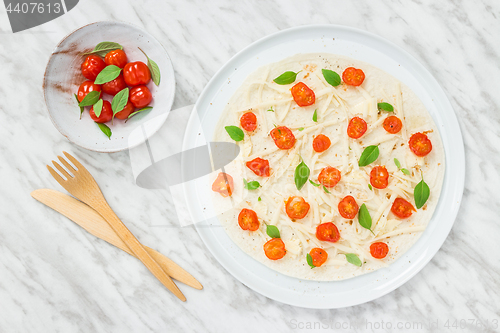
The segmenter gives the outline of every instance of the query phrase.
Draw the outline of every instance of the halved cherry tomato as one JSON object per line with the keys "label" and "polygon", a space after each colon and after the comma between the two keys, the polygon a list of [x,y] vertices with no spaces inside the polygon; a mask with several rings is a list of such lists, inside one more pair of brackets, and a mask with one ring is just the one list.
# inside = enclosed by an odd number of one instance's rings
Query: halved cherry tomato
{"label": "halved cherry tomato", "polygon": [[92,119],[93,120],[98,123],[105,123],[111,120],[113,116],[113,112],[111,107],[111,103],[108,101],[103,101],[103,104],[100,116],[98,118],[95,114],[93,106],[92,107],[89,112],[90,115]]}
{"label": "halved cherry tomato", "polygon": [[250,161],[246,162],[246,166],[256,174],[257,176],[268,177],[270,176],[270,172],[269,161],[261,158],[256,158]]}
{"label": "halved cherry tomato", "polygon": [[347,133],[350,138],[357,139],[361,137],[367,130],[367,124],[362,118],[358,117],[353,117],[350,121],[347,128]]}
{"label": "halved cherry tomato", "polygon": [[398,117],[394,116],[389,116],[384,120],[383,125],[384,129],[389,133],[394,134],[398,133],[402,128],[402,123],[400,119]]}
{"label": "halved cherry tomato", "polygon": [[347,219],[352,219],[357,215],[359,207],[355,200],[352,196],[348,195],[341,200],[338,205],[338,209],[341,216]]}
{"label": "halved cherry tomato", "polygon": [[284,257],[286,253],[285,245],[281,238],[273,238],[264,244],[264,250],[265,254],[269,259],[274,260],[278,260]]}
{"label": "halved cherry tomato", "polygon": [[144,85],[148,83],[151,78],[151,74],[149,69],[145,63],[138,61],[136,62],[131,62],[125,65],[123,71],[123,75],[126,83],[130,86]]}
{"label": "halved cherry tomato", "polygon": [[330,147],[331,143],[330,139],[326,136],[322,134],[320,134],[314,138],[313,143],[313,148],[316,152],[320,153],[325,151],[326,150]]}
{"label": "halved cherry tomato", "polygon": [[388,186],[388,182],[389,174],[385,166],[376,166],[371,170],[370,175],[370,184],[374,187],[378,189],[383,189],[387,187]]}
{"label": "halved cherry tomato", "polygon": [[310,89],[307,85],[302,82],[299,82],[291,88],[291,92],[294,100],[297,104],[298,106],[302,107],[309,106],[315,103],[315,96],[314,91]]}
{"label": "halved cherry tomato", "polygon": [[148,106],[152,99],[152,95],[149,89],[144,85],[140,85],[132,88],[129,93],[130,95],[129,99],[132,104],[137,108],[143,108],[147,106]]}
{"label": "halved cherry tomato", "polygon": [[409,146],[412,152],[416,155],[420,157],[421,157],[425,156],[431,152],[432,148],[432,144],[430,140],[428,138],[426,134],[418,132],[412,135],[409,141]]}
{"label": "halved cherry tomato", "polygon": [[122,74],[120,74],[117,78],[109,82],[103,84],[102,87],[103,92],[109,94],[113,96],[115,95],[122,90],[126,88],[127,88],[126,82],[125,82]]}
{"label": "halved cherry tomato", "polygon": [[335,224],[331,222],[330,222],[319,224],[316,230],[316,236],[318,240],[332,242],[337,242],[340,238],[340,234],[338,229]]}
{"label": "halved cherry tomato", "polygon": [[77,94],[77,97],[80,102],[84,99],[87,94],[92,91],[101,91],[101,86],[96,84],[92,81],[84,81],[79,87]]}
{"label": "halved cherry tomato", "polygon": [[289,149],[293,147],[296,141],[295,137],[292,132],[288,127],[284,126],[279,126],[281,127],[275,127],[275,128],[271,130],[270,134],[276,145],[279,149],[283,149],[285,150]]}
{"label": "halved cherry tomato", "polygon": [[134,106],[133,105],[130,101],[128,101],[123,110],[115,114],[115,118],[121,119],[124,120],[128,118],[130,114],[132,114],[135,110]]}
{"label": "halved cherry tomato", "polygon": [[241,127],[245,130],[251,132],[249,131],[254,131],[257,127],[257,119],[256,115],[252,112],[246,112],[241,116],[240,121]]}
{"label": "halved cherry tomato", "polygon": [[337,169],[333,167],[329,166],[324,168],[323,168],[318,177],[318,181],[323,185],[326,187],[334,187],[341,179],[341,172]]}
{"label": "halved cherry tomato", "polygon": [[119,50],[114,50],[107,53],[105,57],[105,61],[106,65],[114,65],[120,68],[124,68],[128,61],[126,54],[123,50],[117,49]]}
{"label": "halved cherry tomato", "polygon": [[255,231],[259,229],[260,224],[257,215],[254,210],[243,208],[239,214],[238,219],[238,223],[240,227],[244,230],[246,230]]}
{"label": "halved cherry tomato", "polygon": [[387,244],[382,242],[375,242],[370,245],[370,252],[372,256],[373,257],[377,259],[382,259],[386,257],[388,253],[389,249]]}
{"label": "halved cherry tomato", "polygon": [[347,85],[358,86],[362,84],[365,78],[365,74],[364,73],[361,69],[357,69],[353,67],[349,67],[344,70],[342,77],[343,80]]}
{"label": "halved cherry tomato", "polygon": [[400,218],[407,218],[411,216],[414,210],[415,212],[416,210],[411,203],[404,199],[400,197],[396,198],[391,208],[391,210],[394,214]]}
{"label": "halved cherry tomato", "polygon": [[328,258],[328,254],[324,249],[318,248],[313,248],[309,253],[312,259],[312,262],[315,267],[319,267],[326,262],[327,258]]}
{"label": "halved cherry tomato", "polygon": [[212,186],[212,191],[220,193],[223,197],[227,197],[232,195],[232,191],[234,187],[233,182],[233,180],[232,176],[226,173],[221,172],[215,180]]}
{"label": "halved cherry tomato", "polygon": [[309,210],[310,206],[304,199],[303,197],[296,196],[292,196],[288,198],[288,199],[285,203],[286,212],[287,214],[292,220],[304,218],[307,214]]}
{"label": "halved cherry tomato", "polygon": [[94,55],[89,55],[81,65],[81,69],[83,76],[89,80],[94,81],[99,73],[103,70],[106,66],[105,62],[98,56]]}

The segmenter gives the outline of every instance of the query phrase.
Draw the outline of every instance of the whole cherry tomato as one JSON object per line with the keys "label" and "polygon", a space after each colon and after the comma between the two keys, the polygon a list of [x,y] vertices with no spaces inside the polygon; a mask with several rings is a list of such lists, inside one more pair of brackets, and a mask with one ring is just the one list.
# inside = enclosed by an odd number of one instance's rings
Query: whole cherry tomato
{"label": "whole cherry tomato", "polygon": [[114,96],[115,95],[119,92],[127,87],[122,74],[120,74],[117,78],[109,82],[102,84],[102,88],[103,92]]}
{"label": "whole cherry tomato", "polygon": [[309,253],[312,259],[313,266],[318,267],[319,267],[325,263],[328,257],[328,253],[323,249],[319,248],[313,248]]}
{"label": "whole cherry tomato", "polygon": [[294,145],[296,141],[295,137],[292,132],[288,127],[284,126],[279,126],[281,127],[275,127],[275,128],[271,130],[270,134],[276,145],[279,149],[288,150],[286,149],[291,149]]}
{"label": "whole cherry tomato", "polygon": [[111,120],[113,116],[113,112],[109,101],[103,101],[103,105],[100,116],[98,117],[96,116],[94,111],[94,107],[91,108],[89,113],[92,119],[93,120],[98,123],[105,123]]}
{"label": "whole cherry tomato", "polygon": [[367,130],[367,124],[362,118],[358,117],[353,117],[350,121],[347,128],[347,133],[350,138],[357,139],[361,137]]}
{"label": "whole cherry tomato", "polygon": [[288,198],[288,199],[285,203],[286,212],[287,214],[292,220],[304,218],[307,214],[309,210],[310,206],[304,199],[303,197],[296,196],[292,196]]}
{"label": "whole cherry tomato", "polygon": [[425,156],[431,152],[432,148],[432,144],[430,140],[428,138],[426,134],[418,132],[412,135],[409,141],[409,146],[412,152],[416,155],[420,157],[421,157]]}
{"label": "whole cherry tomato", "polygon": [[377,259],[382,259],[386,257],[388,253],[389,249],[386,243],[380,242],[375,242],[377,243],[372,243],[370,246],[370,252],[372,256],[373,257]]}
{"label": "whole cherry tomato", "polygon": [[252,112],[246,112],[241,116],[240,121],[241,127],[245,130],[250,132],[255,130],[257,127],[257,119],[256,115]]}
{"label": "whole cherry tomato", "polygon": [[326,150],[330,147],[331,143],[330,139],[326,136],[322,134],[320,134],[314,138],[313,143],[313,148],[316,152],[320,153],[325,151]]}
{"label": "whole cherry tomato", "polygon": [[333,167],[329,166],[324,168],[323,168],[318,177],[318,181],[323,185],[330,188],[336,186],[337,184],[341,179],[341,172],[337,169]]}
{"label": "whole cherry tomato", "polygon": [[339,202],[338,209],[341,216],[347,219],[354,219],[358,212],[359,207],[355,200],[352,196],[349,195],[345,197]]}
{"label": "whole cherry tomato", "polygon": [[220,193],[223,197],[227,197],[232,195],[232,192],[234,187],[233,180],[232,176],[226,173],[221,172],[215,180],[212,186],[212,191]]}
{"label": "whole cherry tomato", "polygon": [[378,189],[383,189],[387,187],[388,186],[388,182],[389,174],[385,166],[376,166],[371,170],[370,175],[370,184],[374,187]]}
{"label": "whole cherry tomato", "polygon": [[361,69],[357,69],[353,67],[349,67],[344,70],[342,77],[343,80],[347,85],[358,86],[362,84],[365,78],[365,74],[364,73]]}
{"label": "whole cherry tomato", "polygon": [[135,109],[133,105],[130,101],[128,101],[124,108],[119,112],[115,114],[115,118],[117,118],[123,120],[127,119],[131,113],[132,114],[135,110]]}
{"label": "whole cherry tomato", "polygon": [[257,176],[268,177],[270,176],[270,172],[269,161],[261,158],[256,158],[247,162],[246,165],[249,169],[253,171]]}
{"label": "whole cherry tomato", "polygon": [[315,103],[315,96],[314,91],[310,89],[307,85],[302,82],[299,82],[291,88],[291,89],[292,96],[297,105],[301,107],[309,106]]}
{"label": "whole cherry tomato", "polygon": [[332,242],[337,242],[340,238],[340,234],[338,229],[335,224],[334,225],[332,222],[329,222],[318,225],[316,231],[316,236],[318,240]]}
{"label": "whole cherry tomato", "polygon": [[391,208],[391,210],[397,217],[402,218],[407,218],[411,216],[414,210],[415,212],[416,210],[411,203],[404,199],[400,197],[396,198]]}
{"label": "whole cherry tomato", "polygon": [[395,134],[402,130],[402,123],[400,119],[398,117],[394,116],[389,116],[384,120],[383,125],[384,128],[388,133]]}
{"label": "whole cherry tomato", "polygon": [[132,104],[137,108],[142,108],[146,107],[150,103],[152,99],[152,95],[149,89],[144,85],[134,86],[130,91],[130,95],[129,99]]}
{"label": "whole cherry tomato", "polygon": [[240,227],[244,230],[246,230],[255,231],[259,229],[260,224],[257,215],[254,210],[243,208],[239,214],[238,219],[238,223]]}
{"label": "whole cherry tomato", "polygon": [[[94,91],[101,91],[101,86],[96,84],[92,81],[84,81],[79,87],[77,94],[78,101],[81,102],[89,92]],[[102,94],[103,93],[99,94],[102,95]]]}
{"label": "whole cherry tomato", "polygon": [[264,244],[264,251],[266,256],[271,260],[278,260],[284,257],[286,253],[285,245],[281,238],[273,238]]}
{"label": "whole cherry tomato", "polygon": [[148,83],[151,78],[151,74],[149,68],[143,62],[137,61],[138,62],[133,62],[126,64],[123,70],[123,75],[126,83],[130,86],[144,85]]}
{"label": "whole cherry tomato", "polygon": [[81,65],[81,69],[83,76],[89,80],[94,81],[99,73],[103,70],[106,66],[105,62],[99,57],[95,55],[89,55]]}
{"label": "whole cherry tomato", "polygon": [[107,53],[105,57],[105,61],[106,65],[114,65],[121,68],[124,68],[128,61],[126,54],[123,50],[117,49],[119,50],[114,50]]}

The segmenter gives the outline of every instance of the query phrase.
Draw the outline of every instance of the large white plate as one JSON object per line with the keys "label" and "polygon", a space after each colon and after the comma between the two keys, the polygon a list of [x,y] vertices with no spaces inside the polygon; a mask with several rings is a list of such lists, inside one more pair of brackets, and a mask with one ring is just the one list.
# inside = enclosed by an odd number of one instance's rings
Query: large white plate
{"label": "large white plate", "polygon": [[[317,25],[288,29],[259,40],[237,54],[220,69],[207,85],[195,105],[196,112],[192,114],[184,141],[184,150],[204,144],[202,136],[198,134],[201,126],[205,137],[209,140],[213,137],[215,125],[227,101],[248,75],[259,67],[298,53],[326,52],[344,55],[370,63],[386,71],[410,87],[418,96],[429,111],[440,131],[445,150],[446,168],[441,196],[434,214],[426,230],[417,242],[398,260],[387,268],[343,281],[325,282],[310,281],[289,277],[272,270],[247,255],[233,243],[215,218],[196,224],[199,235],[213,255],[230,273],[247,286],[268,297],[284,303],[307,308],[341,308],[367,302],[382,296],[404,284],[425,266],[440,248],[452,227],[458,211],[464,187],[465,167],[463,143],[459,126],[453,110],[444,92],[429,71],[407,52],[388,41],[370,33],[347,27],[331,25]],[[194,182],[184,184],[185,197],[192,220],[201,222],[206,215],[205,210],[209,203],[204,189],[200,190]]]}

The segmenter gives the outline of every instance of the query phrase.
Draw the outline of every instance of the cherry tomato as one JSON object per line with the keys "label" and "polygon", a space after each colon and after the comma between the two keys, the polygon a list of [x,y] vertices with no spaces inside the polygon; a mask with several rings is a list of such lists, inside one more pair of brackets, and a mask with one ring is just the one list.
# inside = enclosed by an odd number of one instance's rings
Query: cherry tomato
{"label": "cherry tomato", "polygon": [[412,152],[416,155],[420,157],[421,157],[425,156],[431,152],[432,148],[432,144],[430,140],[428,138],[426,134],[418,132],[412,135],[409,141],[409,146]]}
{"label": "cherry tomato", "polygon": [[342,77],[343,80],[347,85],[358,86],[362,84],[365,78],[365,74],[364,73],[361,69],[357,69],[353,67],[349,67],[344,70]]}
{"label": "cherry tomato", "polygon": [[100,116],[98,118],[95,114],[93,106],[89,112],[92,119],[93,120],[98,123],[105,123],[111,120],[113,116],[113,112],[111,107],[111,103],[108,101],[103,101],[103,105]]}
{"label": "cherry tomato", "polygon": [[148,83],[151,78],[151,74],[147,65],[142,62],[138,61],[137,62],[133,62],[126,64],[123,70],[123,75],[126,83],[130,86],[144,85]]}
{"label": "cherry tomato", "polygon": [[355,200],[352,196],[348,195],[341,200],[338,205],[338,209],[341,216],[347,219],[354,219],[358,212],[359,207]]}
{"label": "cherry tomato", "polygon": [[389,174],[385,166],[376,166],[371,170],[370,175],[370,184],[374,187],[378,189],[383,189],[387,187],[388,186],[388,182]]}
{"label": "cherry tomato", "polygon": [[275,128],[271,130],[270,134],[276,145],[279,149],[287,150],[293,147],[296,141],[295,137],[292,132],[288,127],[284,126],[279,126],[281,127],[275,127]]}
{"label": "cherry tomato", "polygon": [[355,117],[350,120],[350,121],[347,128],[347,133],[350,138],[357,139],[361,137],[367,130],[367,125],[365,121],[361,118],[359,117]]}
{"label": "cherry tomato", "polygon": [[123,110],[115,114],[115,118],[121,119],[124,120],[128,118],[130,114],[132,114],[135,110],[134,106],[133,105],[130,101],[128,101]]}
{"label": "cherry tomato", "polygon": [[274,260],[278,260],[284,257],[286,253],[285,245],[281,238],[273,238],[264,244],[264,250],[265,254],[269,259]]}
{"label": "cherry tomato", "polygon": [[249,169],[253,171],[257,176],[268,177],[270,176],[270,172],[269,161],[264,159],[258,158],[256,158],[252,160],[247,162],[246,165]]}
{"label": "cherry tomato", "polygon": [[223,197],[227,197],[232,195],[232,191],[234,187],[233,180],[232,176],[226,173],[221,173],[220,172],[212,185],[212,191],[220,193]]}
{"label": "cherry tomato", "polygon": [[313,148],[316,152],[320,153],[325,151],[326,150],[330,147],[331,143],[330,139],[326,136],[322,134],[320,134],[314,138],[313,143]]}
{"label": "cherry tomato", "polygon": [[122,74],[120,74],[117,78],[109,82],[103,84],[102,87],[103,92],[114,96],[115,95],[119,92],[127,87]]}
{"label": "cherry tomato", "polygon": [[127,57],[124,51],[119,49],[118,50],[114,50],[107,53],[105,57],[105,61],[106,65],[114,65],[121,68],[124,68],[128,61]]}
{"label": "cherry tomato", "polygon": [[316,230],[316,236],[318,240],[332,242],[337,242],[340,238],[340,234],[338,229],[335,224],[331,222],[330,222],[319,224]]}
{"label": "cherry tomato", "polygon": [[333,167],[329,166],[324,168],[323,168],[318,177],[318,181],[323,185],[330,188],[335,186],[341,179],[341,174],[339,170]]}
{"label": "cherry tomato", "polygon": [[402,218],[407,218],[411,216],[414,210],[415,212],[416,210],[411,203],[404,199],[400,197],[396,198],[391,208],[391,210],[397,217]]}
{"label": "cherry tomato", "polygon": [[303,197],[296,196],[292,196],[288,198],[288,199],[285,203],[286,212],[287,214],[292,220],[304,218],[307,214],[309,210],[310,206],[304,199]]}
{"label": "cherry tomato", "polygon": [[307,85],[302,82],[299,82],[291,88],[291,92],[294,100],[297,104],[298,106],[302,107],[309,106],[315,103],[315,96],[314,91],[310,89]]}
{"label": "cherry tomato", "polygon": [[254,210],[243,208],[239,214],[238,219],[238,223],[240,227],[244,230],[246,230],[255,231],[259,229],[260,224],[258,220],[257,215]]}
{"label": "cherry tomato", "polygon": [[394,134],[398,133],[402,128],[402,123],[400,119],[398,117],[394,116],[389,116],[384,120],[383,125],[384,129],[389,133]]}
{"label": "cherry tomato", "polygon": [[143,108],[147,106],[148,106],[152,99],[152,95],[149,89],[144,85],[134,86],[130,91],[130,95],[129,99],[132,104],[137,108]]}
{"label": "cherry tomato", "polygon": [[318,248],[313,248],[309,253],[312,259],[312,262],[315,267],[319,267],[326,262],[327,258],[328,258],[328,254],[324,249]]}
{"label": "cherry tomato", "polygon": [[[101,86],[96,84],[92,81],[84,81],[79,87],[77,94],[78,99],[80,103],[90,91],[101,91]],[[102,94],[103,93],[99,94],[102,95]]]}
{"label": "cherry tomato", "polygon": [[377,243],[372,243],[370,246],[370,252],[372,256],[373,257],[377,259],[382,259],[386,257],[388,253],[389,249],[387,244],[382,242],[375,242]]}
{"label": "cherry tomato", "polygon": [[251,132],[249,131],[254,131],[257,127],[257,119],[256,115],[252,112],[246,112],[241,116],[240,121],[241,127],[245,130]]}
{"label": "cherry tomato", "polygon": [[89,55],[81,65],[81,69],[83,76],[89,80],[94,81],[99,73],[103,70],[106,66],[105,62],[99,57],[95,55]]}

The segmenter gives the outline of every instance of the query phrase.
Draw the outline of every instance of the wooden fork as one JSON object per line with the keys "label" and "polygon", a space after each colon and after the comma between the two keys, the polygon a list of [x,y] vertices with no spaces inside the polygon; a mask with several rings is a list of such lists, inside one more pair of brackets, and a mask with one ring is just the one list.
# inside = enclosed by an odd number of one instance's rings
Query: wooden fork
{"label": "wooden fork", "polygon": [[66,157],[76,166],[76,169],[62,157],[58,156],[59,161],[74,175],[72,176],[60,165],[56,161],[51,161],[66,179],[64,179],[51,167],[47,165],[48,170],[59,184],[75,197],[85,203],[99,213],[108,223],[116,233],[135,255],[153,274],[160,282],[177,296],[180,300],[185,301],[185,297],[172,280],[149,254],[142,245],[115,214],[105,199],[95,180],[92,176],[82,164],[67,152],[63,152]]}

